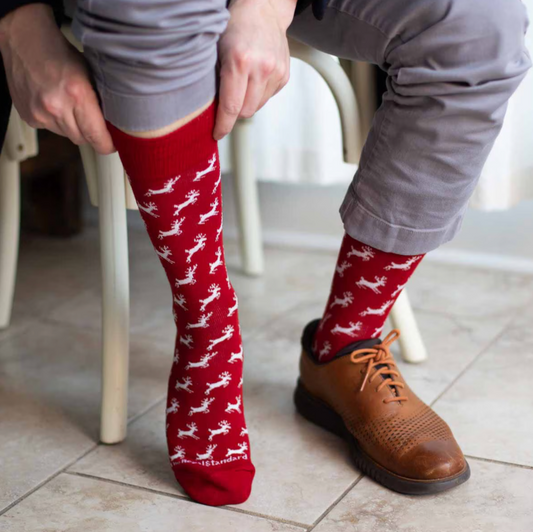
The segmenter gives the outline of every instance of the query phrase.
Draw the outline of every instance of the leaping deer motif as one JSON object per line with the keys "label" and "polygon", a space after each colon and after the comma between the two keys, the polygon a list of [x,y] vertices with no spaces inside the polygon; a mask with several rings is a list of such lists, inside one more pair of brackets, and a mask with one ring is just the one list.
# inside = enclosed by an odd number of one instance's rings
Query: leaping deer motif
{"label": "leaping deer motif", "polygon": [[374,338],[379,336],[382,332],[384,328],[384,325],[383,325],[380,327],[375,329],[375,330],[372,336]]}
{"label": "leaping deer motif", "polygon": [[200,215],[200,219],[199,224],[200,225],[204,224],[208,219],[218,214],[218,212],[217,208],[219,204],[218,198],[214,198],[216,199],[210,204],[211,208],[211,210],[204,214]]}
{"label": "leaping deer motif", "polygon": [[155,203],[151,202],[147,204],[146,205],[140,202],[138,202],[138,206],[140,210],[155,218],[157,218],[160,216],[155,213],[158,211],[157,206]]}
{"label": "leaping deer motif", "polygon": [[191,424],[187,424],[187,426],[189,430],[179,429],[178,432],[177,437],[181,439],[188,437],[190,437],[197,440],[200,438],[194,434],[198,431],[197,426],[195,423],[189,423]]}
{"label": "leaping deer motif", "polygon": [[244,426],[241,430],[240,435],[240,437],[242,437],[246,435],[248,435],[248,429],[245,427]]}
{"label": "leaping deer motif", "polygon": [[367,307],[367,309],[361,312],[360,311],[360,316],[374,315],[383,316],[388,309],[392,306],[394,302],[393,300],[390,300],[386,302],[378,309],[372,309],[374,308]]}
{"label": "leaping deer motif", "polygon": [[176,380],[175,387],[176,390],[182,390],[188,393],[192,393],[193,392],[191,388],[192,384],[192,380],[189,376],[185,377],[183,383],[182,383],[178,380]]}
{"label": "leaping deer motif", "polygon": [[202,400],[201,406],[197,407],[191,407],[188,414],[190,416],[197,413],[207,413],[209,412],[209,408],[211,404],[214,400],[214,398],[207,398]]}
{"label": "leaping deer motif", "polygon": [[186,250],[187,255],[186,263],[190,263],[193,255],[200,250],[205,248],[205,244],[207,240],[206,235],[204,234],[200,234],[195,237],[196,246]]}
{"label": "leaping deer motif", "polygon": [[220,226],[217,230],[215,241],[218,241],[222,232],[223,228],[223,222],[221,219],[221,223]]}
{"label": "leaping deer motif", "polygon": [[[205,328],[209,327],[209,320],[213,314],[214,313],[210,312],[206,314],[202,314],[196,323],[187,323],[186,328],[186,329]],[[208,346],[208,350],[210,349]]]}
{"label": "leaping deer motif", "polygon": [[222,254],[222,251],[220,246],[216,252],[215,251],[216,259],[214,262],[210,262],[209,265],[210,270],[209,274],[214,274],[217,268],[223,264],[223,262],[221,258]]}
{"label": "leaping deer motif", "polygon": [[347,261],[343,261],[341,264],[336,266],[336,271],[341,278],[344,276],[344,272],[352,266],[352,264]]}
{"label": "leaping deer motif", "polygon": [[233,297],[234,299],[234,305],[228,309],[228,317],[231,317],[238,309],[238,298],[236,294],[235,293]]}
{"label": "leaping deer motif", "polygon": [[232,364],[238,361],[243,361],[243,348],[241,344],[240,350],[236,353],[231,353],[228,363]]}
{"label": "leaping deer motif", "polygon": [[185,346],[190,349],[192,349],[193,345],[193,339],[192,335],[188,335],[184,336],[180,336],[179,339],[179,343]]}
{"label": "leaping deer motif", "polygon": [[193,180],[193,182],[196,182],[201,180],[204,176],[210,172],[215,169],[216,159],[216,152],[209,161],[209,165],[206,169],[201,171],[197,171],[196,176]]}
{"label": "leaping deer motif", "polygon": [[210,434],[208,438],[209,441],[212,441],[214,436],[221,435],[227,435],[231,429],[231,425],[228,421],[224,420],[218,423],[219,428],[217,429],[208,429],[208,430]]}
{"label": "leaping deer motif", "polygon": [[235,412],[240,413],[242,413],[241,408],[242,401],[240,396],[236,396],[236,402],[234,403],[228,402],[225,411],[227,413]]}
{"label": "leaping deer motif", "polygon": [[162,239],[169,236],[178,236],[182,234],[182,232],[181,227],[185,219],[186,218],[179,218],[181,219],[176,219],[172,224],[171,229],[167,231],[164,231],[160,230],[159,232],[158,239]]}
{"label": "leaping deer motif", "polygon": [[405,271],[410,269],[412,265],[420,259],[420,256],[414,256],[416,257],[412,257],[405,262],[403,263],[397,263],[393,262],[389,265],[384,268],[384,270],[388,271],[393,270],[401,270]]}
{"label": "leaping deer motif", "polygon": [[156,248],[156,252],[160,258],[166,261],[171,264],[175,263],[169,258],[173,255],[171,249],[166,246],[162,246],[158,251]]}
{"label": "leaping deer motif", "polygon": [[223,335],[218,338],[210,340],[209,341],[210,343],[207,349],[209,351],[216,345],[222,342],[231,338],[233,334],[234,330],[233,326],[229,325],[225,327],[223,331]]}
{"label": "leaping deer motif", "polygon": [[181,176],[177,176],[173,178],[168,180],[161,189],[149,189],[145,194],[146,197],[151,197],[149,196],[155,195],[164,194],[172,192],[174,190],[174,186],[177,182]]}
{"label": "leaping deer motif", "polygon": [[231,456],[234,455],[240,455],[245,454],[245,453],[248,449],[247,443],[245,442],[240,444],[239,443],[238,449],[228,449],[226,454],[226,458]]}
{"label": "leaping deer motif", "polygon": [[185,367],[186,371],[192,368],[207,368],[209,365],[209,361],[217,355],[217,354],[217,352],[210,353],[203,355],[199,362],[189,362]]}
{"label": "leaping deer motif", "polygon": [[168,414],[177,413],[179,408],[179,404],[177,400],[178,399],[173,398],[169,407],[167,407],[166,412]]}
{"label": "leaping deer motif", "polygon": [[407,283],[405,283],[401,285],[397,285],[397,287],[393,293],[392,292],[391,297],[395,297],[406,287]]}
{"label": "leaping deer motif", "polygon": [[211,392],[213,390],[220,387],[227,387],[229,383],[231,380],[231,374],[228,372],[224,372],[219,375],[219,380],[213,383],[207,383],[207,388],[205,392],[206,395],[209,395]]}
{"label": "leaping deer motif", "polygon": [[364,261],[368,261],[373,258],[374,258],[375,254],[371,247],[367,246],[363,246],[361,251],[356,250],[353,246],[352,246],[350,251],[347,254],[347,258],[350,258],[352,256],[356,256],[360,258]]}
{"label": "leaping deer motif", "polygon": [[192,285],[196,283],[196,279],[194,278],[196,270],[198,265],[197,264],[192,267],[187,268],[185,275],[186,275],[184,279],[176,279],[175,283],[176,287],[178,287],[186,285]]}
{"label": "leaping deer motif", "polygon": [[208,291],[210,294],[207,298],[203,299],[200,299],[199,302],[202,303],[200,310],[202,312],[204,312],[208,304],[209,304],[215,300],[220,298],[221,289],[219,285],[217,284],[213,284],[209,287]]}
{"label": "leaping deer motif", "polygon": [[216,444],[212,445],[208,445],[205,453],[203,454],[197,453],[196,458],[198,460],[208,460],[212,459],[212,455],[217,446]]}
{"label": "leaping deer motif", "polygon": [[354,300],[352,292],[344,292],[342,298],[335,296],[333,301],[330,305],[330,309],[337,305],[341,306],[342,308],[346,308],[351,304],[352,304]]}
{"label": "leaping deer motif", "polygon": [[362,277],[359,281],[355,283],[357,287],[365,289],[368,288],[377,294],[381,294],[380,287],[385,286],[387,279],[385,276],[381,277],[376,276],[374,282],[367,280]]}
{"label": "leaping deer motif", "polygon": [[354,322],[349,322],[349,327],[343,327],[338,324],[336,324],[334,328],[331,329],[331,333],[336,335],[341,334],[345,334],[351,337],[356,337],[356,331],[360,330],[361,326],[362,326],[362,322],[352,323]]}
{"label": "leaping deer motif", "polygon": [[177,445],[174,449],[174,454],[170,456],[170,460],[173,461],[184,458],[185,456],[185,451],[182,447],[178,446]]}
{"label": "leaping deer motif", "polygon": [[188,310],[186,306],[186,298],[182,294],[178,294],[173,297],[174,304],[175,303],[176,304],[184,310]]}
{"label": "leaping deer motif", "polygon": [[219,171],[219,176],[217,180],[214,185],[212,192],[212,194],[216,194],[217,191],[220,185],[221,181],[221,168]]}
{"label": "leaping deer motif", "polygon": [[175,210],[176,209],[173,216],[178,216],[183,209],[188,206],[195,203],[200,194],[198,190],[193,190],[189,192],[188,192],[186,196],[187,200],[181,203],[182,204],[174,205]]}
{"label": "leaping deer motif", "polygon": [[330,342],[326,341],[327,342],[324,342],[322,349],[320,349],[318,353],[319,357],[318,357],[320,361],[324,356],[325,356],[329,354],[331,350],[331,346],[332,347]]}

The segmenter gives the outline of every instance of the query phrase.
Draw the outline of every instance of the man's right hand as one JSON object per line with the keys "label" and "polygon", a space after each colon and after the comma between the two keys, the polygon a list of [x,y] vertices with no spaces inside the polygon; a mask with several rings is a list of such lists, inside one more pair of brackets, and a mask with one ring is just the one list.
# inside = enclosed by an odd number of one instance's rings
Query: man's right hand
{"label": "man's right hand", "polygon": [[0,20],[0,50],[4,62],[10,93],[15,107],[23,120],[33,127],[46,129],[68,138],[77,145],[88,143],[99,153],[108,154],[115,151],[111,137],[107,130],[97,97],[91,84],[87,67],[83,56],[64,37],[56,25],[51,8],[43,4],[30,4],[17,9]]}

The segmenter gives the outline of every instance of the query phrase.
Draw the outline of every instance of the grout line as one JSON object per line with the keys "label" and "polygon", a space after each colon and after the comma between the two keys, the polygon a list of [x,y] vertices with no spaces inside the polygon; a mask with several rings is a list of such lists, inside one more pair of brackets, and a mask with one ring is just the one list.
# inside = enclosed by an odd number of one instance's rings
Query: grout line
{"label": "grout line", "polygon": [[307,532],[310,532],[316,528],[329,514],[341,501],[366,475],[362,474],[334,501],[313,524],[310,528],[308,528]]}
{"label": "grout line", "polygon": [[[149,488],[111,479],[96,476],[89,474],[77,472],[65,471],[64,474],[86,478],[102,482],[121,486],[137,490],[151,493],[169,498],[182,500],[191,503],[201,505],[197,503],[189,497],[185,495],[170,493],[153,488]],[[305,530],[309,527],[309,525],[268,515],[229,506],[215,507],[220,510],[247,515],[284,524],[292,525]]]}
{"label": "grout line", "polygon": [[481,457],[476,456],[472,455],[468,455],[464,454],[465,457],[470,459],[489,463],[493,463],[508,466],[529,470],[533,470],[533,466],[524,465],[500,460]]}
{"label": "grout line", "polygon": [[480,351],[463,369],[437,396],[428,406],[433,407],[438,400],[452,388],[455,384],[476,362],[505,334],[508,328],[505,325],[500,332],[490,341]]}
{"label": "grout line", "polygon": [[0,516],[1,516],[30,496],[35,492],[67,470],[67,469],[86,456],[99,446],[98,444],[94,444],[81,455],[77,457],[68,463],[60,469],[36,485],[6,507],[4,509],[0,509]]}

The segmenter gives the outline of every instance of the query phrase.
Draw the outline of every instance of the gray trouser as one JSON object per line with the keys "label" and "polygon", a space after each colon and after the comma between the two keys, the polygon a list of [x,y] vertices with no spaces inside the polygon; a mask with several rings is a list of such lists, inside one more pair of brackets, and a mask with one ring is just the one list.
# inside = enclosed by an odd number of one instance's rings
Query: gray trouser
{"label": "gray trouser", "polygon": [[[323,21],[314,20],[310,9],[296,17],[288,32],[292,37],[339,57],[374,63],[388,73],[386,94],[375,116],[359,166],[339,211],[349,236],[382,250],[408,255],[425,253],[452,239],[458,231],[470,197],[488,155],[501,128],[508,101],[533,63],[523,41],[529,20],[522,0],[330,0]],[[195,110],[216,95],[216,44],[229,19],[224,0],[79,0],[73,31],[83,42],[99,91],[106,118],[119,127],[135,130],[160,128]]]}

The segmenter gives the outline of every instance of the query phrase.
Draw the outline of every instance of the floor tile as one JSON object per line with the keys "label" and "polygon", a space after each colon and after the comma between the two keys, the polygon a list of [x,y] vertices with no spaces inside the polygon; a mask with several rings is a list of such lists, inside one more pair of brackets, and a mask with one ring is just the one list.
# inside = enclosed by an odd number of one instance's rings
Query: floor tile
{"label": "floor tile", "polygon": [[533,373],[533,335],[530,324],[533,317],[533,309],[528,307],[506,331],[436,403],[435,408],[453,426],[454,432],[461,443],[465,453],[474,456],[533,466],[533,395],[530,377]]}
{"label": "floor tile", "polygon": [[[98,439],[100,400],[100,337],[85,331],[48,323],[36,323],[26,332],[6,338],[0,344],[0,457],[2,482],[0,482],[0,510],[90,449]],[[166,380],[170,362],[167,355],[139,341],[133,341],[131,351],[129,414],[134,416],[162,398],[166,391]]]}
{"label": "floor tile", "polygon": [[147,491],[63,473],[0,517],[0,532],[69,532],[73,531],[94,532],[116,532],[120,530],[131,532],[202,532],[206,531],[229,532],[243,531],[264,532],[296,532],[304,529],[293,526],[229,510],[209,507]]}
{"label": "floor tile", "polygon": [[440,494],[420,497],[401,495],[385,489],[366,477],[353,488],[313,531],[315,532],[503,532],[530,532],[533,528],[533,508],[531,496],[533,489],[533,470],[513,466],[470,460],[472,476],[465,484]]}

